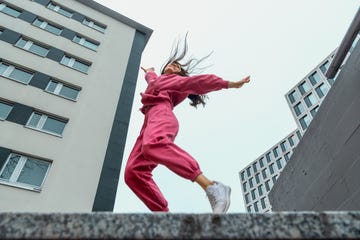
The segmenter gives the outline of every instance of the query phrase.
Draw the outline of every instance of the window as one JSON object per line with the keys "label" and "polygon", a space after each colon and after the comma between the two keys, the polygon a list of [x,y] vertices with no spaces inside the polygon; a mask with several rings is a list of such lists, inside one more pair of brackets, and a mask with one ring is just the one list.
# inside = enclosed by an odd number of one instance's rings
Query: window
{"label": "window", "polygon": [[312,75],[309,76],[310,81],[313,86],[314,86],[321,81],[321,78],[318,72],[315,71]]}
{"label": "window", "polygon": [[281,171],[282,167],[281,158],[277,160],[276,159],[276,163],[279,171],[280,169]]}
{"label": "window", "polygon": [[37,26],[38,27],[47,31],[56,35],[60,35],[62,31],[62,28],[60,27],[58,27],[47,22],[39,19],[38,18],[34,20],[33,25]]}
{"label": "window", "polygon": [[245,181],[245,172],[244,171],[240,173],[241,177],[241,180],[244,181]]}
{"label": "window", "polygon": [[255,190],[257,189],[253,189],[251,192],[252,198],[252,200],[255,200],[256,199],[256,195]]}
{"label": "window", "polygon": [[276,175],[272,177],[273,182],[275,185],[278,175]]}
{"label": "window", "polygon": [[67,66],[80,71],[84,73],[87,73],[90,66],[90,64],[84,62],[71,57],[65,55],[62,59],[61,62],[63,64]]}
{"label": "window", "polygon": [[293,90],[288,96],[289,99],[291,103],[294,103],[300,99],[300,97],[299,93],[295,90]]}
{"label": "window", "polygon": [[301,134],[299,130],[297,130],[296,133],[299,140],[302,138]]}
{"label": "window", "polygon": [[265,201],[265,197],[261,198],[261,203],[262,209],[265,209],[266,207]]}
{"label": "window", "polygon": [[300,102],[294,106],[294,110],[297,116],[301,115],[305,110],[305,109],[301,102]]}
{"label": "window", "polygon": [[42,131],[56,135],[61,136],[63,132],[66,122],[63,120],[59,120],[53,117],[48,116],[37,112],[33,112],[31,116],[26,125],[28,127]]}
{"label": "window", "polygon": [[51,80],[48,84],[45,90],[49,92],[53,93],[72,100],[76,100],[80,91],[81,90],[76,89],[76,88],[65,85],[62,83]]}
{"label": "window", "polygon": [[16,9],[12,7],[10,7],[4,3],[0,3],[0,11],[11,16],[16,17],[16,18],[20,16],[21,12],[21,10]]}
{"label": "window", "polygon": [[290,146],[294,146],[295,145],[294,140],[294,135],[293,135],[289,137],[288,140],[290,144]]}
{"label": "window", "polygon": [[286,162],[288,162],[289,161],[291,156],[291,152],[289,152],[285,154],[284,157]]}
{"label": "window", "polygon": [[260,173],[258,173],[255,175],[256,183],[259,184],[260,182],[260,176],[259,178]]}
{"label": "window", "polygon": [[281,145],[282,152],[286,152],[289,147],[287,142],[286,141],[282,141],[284,142],[281,142],[280,147]]}
{"label": "window", "polygon": [[255,212],[258,212],[259,211],[258,206],[258,202],[254,202],[254,208]]}
{"label": "window", "polygon": [[331,62],[327,61],[325,63],[320,66],[320,70],[321,70],[323,74],[325,74],[329,67],[330,63]]}
{"label": "window", "polygon": [[72,11],[67,9],[52,2],[51,2],[47,5],[47,9],[48,8],[62,15],[70,18],[71,16],[72,18],[73,13]]}
{"label": "window", "polygon": [[265,179],[267,178],[267,168],[266,168],[262,170],[262,174],[264,180]]}
{"label": "window", "polygon": [[306,115],[300,119],[300,123],[304,131],[305,130],[306,130],[310,123],[310,117],[307,115]]}
{"label": "window", "polygon": [[243,184],[243,188],[244,192],[247,192],[247,182],[244,182]]}
{"label": "window", "polygon": [[270,163],[269,170],[270,170],[270,174],[274,174],[274,163],[272,163],[271,165]]}
{"label": "window", "polygon": [[77,35],[73,38],[73,42],[77,43],[83,46],[92,50],[96,51],[99,45],[99,44],[89,40],[83,37],[81,37]]}
{"label": "window", "polygon": [[271,185],[270,180],[267,180],[265,183],[265,187],[267,191],[270,191],[271,189],[270,183]]}
{"label": "window", "polygon": [[260,185],[259,186],[258,188],[259,196],[261,196],[263,195],[263,185],[262,184]]}
{"label": "window", "polygon": [[308,108],[309,107],[310,107],[316,103],[317,101],[314,95],[314,94],[311,93],[305,97],[304,100]]}
{"label": "window", "polygon": [[249,194],[248,192],[245,196],[245,201],[247,205],[250,201],[249,198]]}
{"label": "window", "polygon": [[319,108],[319,106],[317,106],[313,108],[310,112],[313,117],[315,116]]}
{"label": "window", "polygon": [[0,172],[0,182],[7,183],[39,191],[41,190],[44,180],[49,170],[51,163],[46,161],[14,153],[11,153],[8,158],[6,162]]}
{"label": "window", "polygon": [[3,102],[0,101],[0,120],[5,120],[8,116],[13,107],[13,106],[7,103]]}
{"label": "window", "polygon": [[318,87],[315,89],[317,93],[317,95],[321,98],[325,96],[328,92],[329,89],[328,88],[326,85],[327,84],[322,83],[324,84],[322,84]]}
{"label": "window", "polygon": [[276,159],[279,155],[278,148],[278,147],[275,147],[273,150],[273,152]]}
{"label": "window", "polygon": [[328,83],[329,81],[330,86],[332,86],[334,84],[335,80],[334,79],[336,78],[327,78]]}
{"label": "window", "polygon": [[247,176],[250,177],[251,175],[251,171],[249,170],[251,170],[249,166],[246,170],[247,172]]}
{"label": "window", "polygon": [[249,184],[250,188],[253,188],[254,184],[253,183],[253,178],[250,178],[249,180]]}
{"label": "window", "polygon": [[97,22],[93,21],[89,19],[85,18],[82,23],[85,25],[97,30],[103,33],[105,32],[106,26]]}
{"label": "window", "polygon": [[48,54],[49,50],[48,48],[32,41],[24,39],[25,38],[20,38],[15,45],[18,47],[30,52],[31,52],[44,57]]}
{"label": "window", "polygon": [[304,81],[299,85],[299,89],[300,91],[303,95],[311,89],[309,85],[306,81]]}
{"label": "window", "polygon": [[14,66],[3,62],[0,62],[0,76],[1,76],[17,81],[22,83],[27,84],[29,83],[33,76],[33,75],[34,74],[29,72]]}
{"label": "window", "polygon": [[257,172],[257,162],[253,163],[253,169],[254,173]]}
{"label": "window", "polygon": [[268,163],[271,162],[271,152],[267,152],[269,153],[266,153],[266,158]]}
{"label": "window", "polygon": [[252,205],[251,205],[247,207],[247,211],[250,212],[252,212]]}
{"label": "window", "polygon": [[265,166],[264,165],[263,158],[262,158],[260,159],[259,160],[260,166],[261,168]]}

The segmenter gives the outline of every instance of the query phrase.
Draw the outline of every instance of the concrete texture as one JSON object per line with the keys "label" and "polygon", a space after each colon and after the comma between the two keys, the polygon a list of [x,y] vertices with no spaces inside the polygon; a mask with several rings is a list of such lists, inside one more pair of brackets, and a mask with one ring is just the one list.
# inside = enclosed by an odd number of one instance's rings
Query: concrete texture
{"label": "concrete texture", "polygon": [[229,214],[223,215],[201,214],[171,214],[167,213],[149,214],[116,214],[100,212],[96,213],[49,213],[45,214],[29,213],[0,213],[0,239],[356,239],[360,239],[360,212],[289,212],[266,214]]}

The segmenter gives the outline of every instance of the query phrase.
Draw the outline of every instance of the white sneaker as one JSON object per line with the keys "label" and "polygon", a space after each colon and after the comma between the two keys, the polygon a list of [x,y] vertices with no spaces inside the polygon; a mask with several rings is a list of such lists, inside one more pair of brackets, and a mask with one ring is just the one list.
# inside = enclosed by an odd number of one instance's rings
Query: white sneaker
{"label": "white sneaker", "polygon": [[230,198],[231,188],[219,182],[213,182],[215,183],[211,185],[206,188],[206,193],[209,199],[213,213],[226,213],[230,205]]}

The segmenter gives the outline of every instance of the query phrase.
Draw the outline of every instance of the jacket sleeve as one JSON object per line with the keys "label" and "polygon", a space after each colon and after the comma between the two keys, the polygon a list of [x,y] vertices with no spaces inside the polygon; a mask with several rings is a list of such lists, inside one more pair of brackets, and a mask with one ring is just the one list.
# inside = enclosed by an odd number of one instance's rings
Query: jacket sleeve
{"label": "jacket sleeve", "polygon": [[145,79],[147,82],[148,84],[151,80],[155,80],[157,78],[157,74],[153,71],[150,71],[145,74]]}
{"label": "jacket sleeve", "polygon": [[188,77],[176,75],[170,75],[156,82],[156,88],[160,90],[172,90],[186,93],[191,94],[205,94],[214,91],[220,90],[228,87],[228,82],[217,76],[212,74],[201,74],[203,75],[192,76]]}

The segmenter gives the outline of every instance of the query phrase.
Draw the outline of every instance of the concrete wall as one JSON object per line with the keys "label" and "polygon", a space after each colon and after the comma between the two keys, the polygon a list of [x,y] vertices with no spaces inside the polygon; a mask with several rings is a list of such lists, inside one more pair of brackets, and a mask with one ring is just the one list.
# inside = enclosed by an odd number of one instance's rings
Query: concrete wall
{"label": "concrete wall", "polygon": [[360,210],[360,204],[360,91],[360,43],[355,48],[338,76],[336,81],[320,107],[318,112],[295,150],[293,155],[272,190],[269,196],[274,211],[305,210]]}

